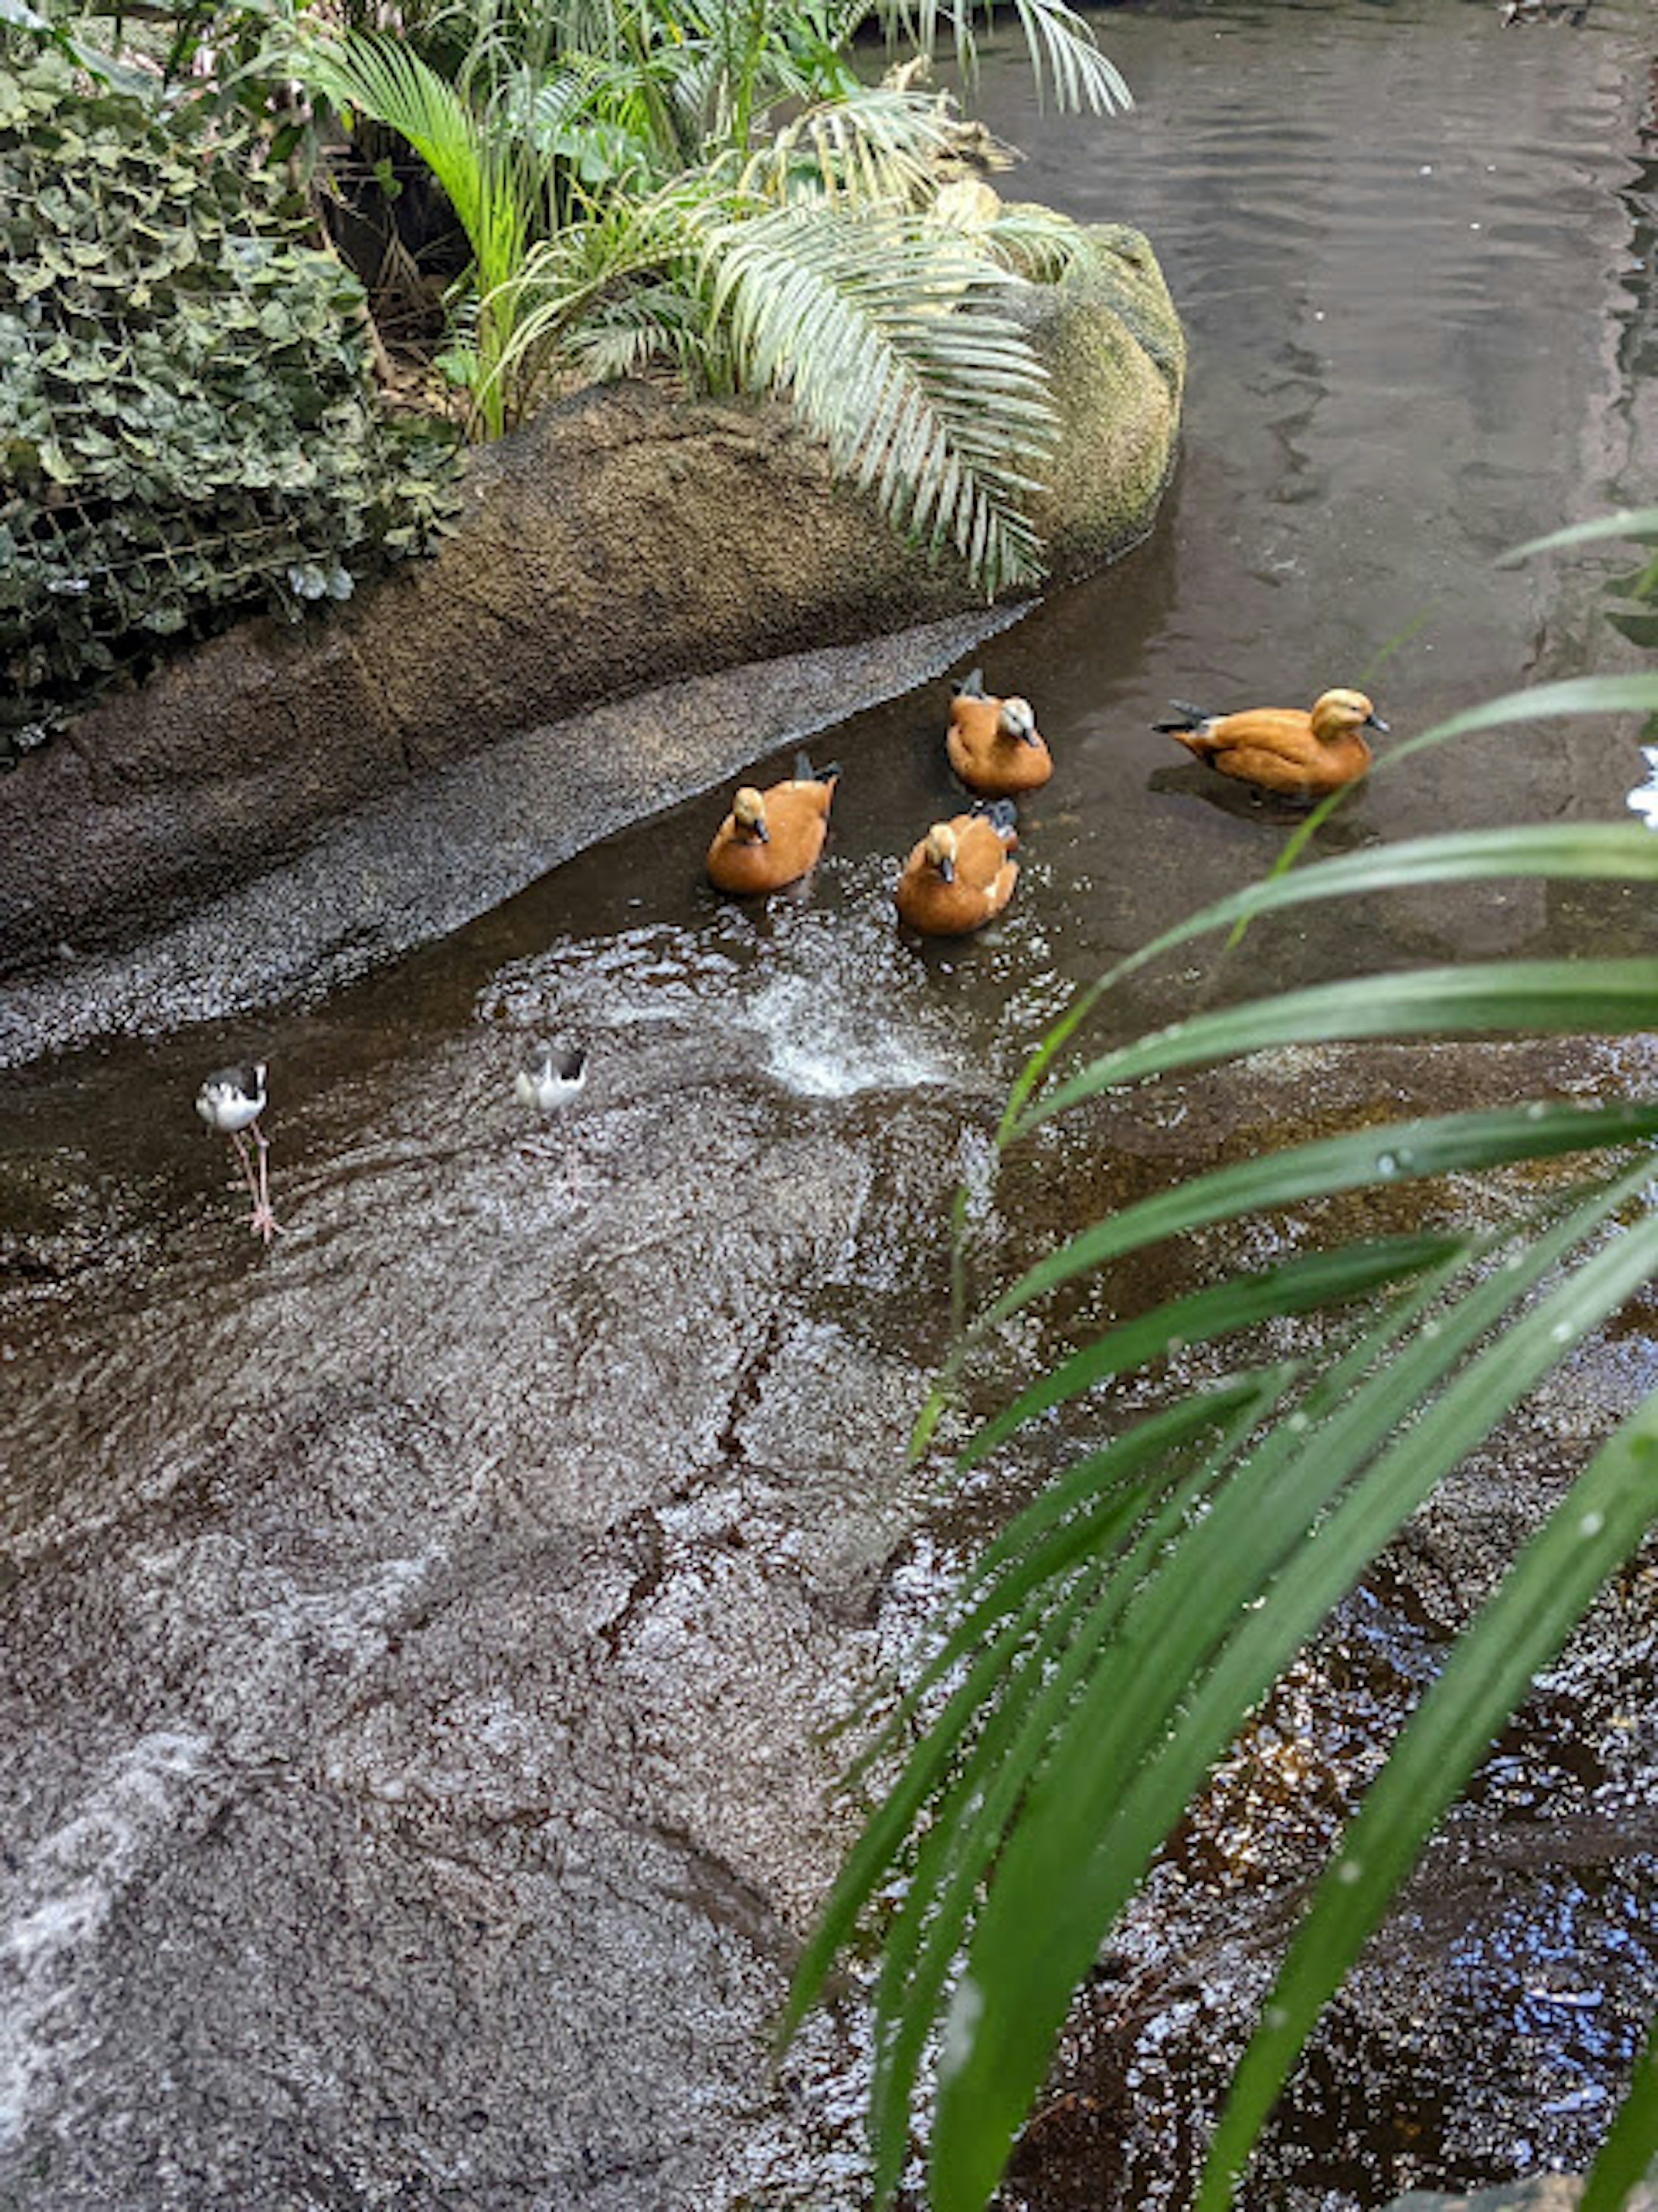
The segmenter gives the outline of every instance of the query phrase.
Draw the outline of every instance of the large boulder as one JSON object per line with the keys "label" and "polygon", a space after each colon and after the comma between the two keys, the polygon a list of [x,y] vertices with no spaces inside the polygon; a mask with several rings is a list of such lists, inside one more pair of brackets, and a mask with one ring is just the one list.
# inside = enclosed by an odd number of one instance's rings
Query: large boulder
{"label": "large boulder", "polygon": [[[888,634],[972,606],[976,597],[957,560],[932,561],[890,532],[866,499],[831,479],[822,450],[780,406],[744,402],[689,402],[641,382],[582,390],[472,459],[458,528],[435,559],[409,564],[338,611],[291,629],[268,617],[247,621],[168,666],[140,690],[106,696],[0,783],[0,973],[24,974],[63,953],[132,941],[174,917],[192,900],[290,858],[325,823],[375,796],[509,734],[675,678]],[[1113,227],[1090,233],[1090,252],[1063,283],[1032,289],[1026,312],[1061,405],[1065,435],[1042,520],[1057,581],[1080,576],[1124,550],[1148,530],[1173,455],[1184,362],[1181,329],[1149,246],[1139,234]],[[708,781],[729,764],[710,757]]]}

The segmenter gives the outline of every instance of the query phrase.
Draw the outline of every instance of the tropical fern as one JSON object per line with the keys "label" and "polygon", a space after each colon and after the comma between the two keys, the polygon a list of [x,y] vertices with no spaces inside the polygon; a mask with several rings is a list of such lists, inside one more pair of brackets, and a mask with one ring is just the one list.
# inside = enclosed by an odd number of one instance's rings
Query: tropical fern
{"label": "tropical fern", "polygon": [[[843,0],[811,14],[768,0],[565,0],[522,8],[498,0],[478,18],[439,17],[437,26],[470,24],[470,40],[451,75],[390,39],[352,35],[313,51],[306,74],[335,103],[361,109],[405,137],[444,185],[471,246],[476,400],[489,434],[559,383],[669,362],[707,389],[768,392],[786,400],[896,524],[934,547],[953,544],[986,591],[1040,580],[1042,549],[1026,514],[1057,435],[1041,368],[1006,305],[1010,284],[1060,273],[1078,246],[1073,225],[1001,210],[991,195],[940,186],[960,149],[951,101],[896,82],[867,88],[857,80],[847,43],[869,15],[923,40],[914,77],[942,30],[970,67],[975,46],[970,7]],[[1017,0],[1038,77],[1065,106],[1108,112],[1128,98],[1086,21],[1060,0]],[[780,127],[769,119],[777,103],[793,112]]]}
{"label": "tropical fern", "polygon": [[705,385],[777,393],[824,440],[836,469],[871,492],[893,524],[932,544],[954,544],[987,591],[1040,575],[1040,540],[1023,512],[1057,434],[1043,370],[1002,305],[1013,278],[949,234],[898,210],[849,211],[832,201],[810,201],[733,217],[731,200],[703,197],[689,185],[565,230],[528,257],[504,366],[534,350],[544,372],[554,359],[582,360],[596,317],[615,335],[626,326],[635,358],[647,348],[648,284],[700,304],[671,327],[679,360],[698,357]]}
{"label": "tropical fern", "polygon": [[503,363],[509,331],[503,320],[530,240],[550,227],[553,152],[539,133],[525,129],[524,88],[510,80],[503,94],[487,93],[476,106],[468,96],[468,83],[452,84],[413,52],[388,38],[356,33],[310,53],[306,73],[319,89],[339,106],[361,108],[404,136],[442,185],[465,234],[475,260],[480,403],[490,432],[498,434],[507,416]]}
{"label": "tropical fern", "polygon": [[[1428,1117],[1292,1146],[1204,1173],[1084,1227],[1003,1291],[965,1331],[917,1437],[924,1443],[948,1395],[1012,1316],[1116,1259],[1166,1238],[1378,1183],[1599,1152],[1625,1157],[1603,1179],[1486,1237],[1431,1235],[1345,1246],[1222,1281],[1108,1331],[990,1414],[960,1451],[966,1469],[1022,1427],[1174,1347],[1219,1341],[1273,1316],[1331,1310],[1330,1338],[1318,1364],[1242,1364],[1223,1382],[1134,1421],[1066,1472],[1003,1532],[963,1581],[914,1684],[868,1755],[897,1771],[847,1861],[795,1982],[787,2021],[795,2024],[866,1911],[883,1901],[872,2123],[878,2198],[896,2188],[930,2048],[938,2052],[929,2196],[935,2212],[978,2212],[995,2186],[1077,1985],[1184,1808],[1284,1666],[1433,1487],[1517,1402],[1658,1270],[1657,1102],[1612,1097]],[[1658,1004],[1652,961],[1502,962],[1363,979],[1196,1016],[1054,1079],[1060,1052],[1109,990],[1178,945],[1278,910],[1394,888],[1516,874],[1549,880],[1658,880],[1658,841],[1638,826],[1589,825],[1462,833],[1377,848],[1284,874],[1204,910],[1084,992],[1020,1079],[998,1133],[997,1156],[1098,1093],[1300,1039],[1648,1029]],[[1315,2016],[1502,1720],[1658,1510],[1658,1394],[1593,1459],[1464,1638],[1341,1840],[1239,2070],[1196,2202],[1219,2212]],[[1495,702],[1413,742],[1553,712],[1640,711],[1658,704],[1655,678],[1582,681]],[[1658,2098],[1638,2087],[1590,2201],[1614,2204],[1612,2176],[1636,2172],[1653,2149]],[[1332,1310],[1386,1287],[1386,1303],[1338,1322]]]}
{"label": "tropical fern", "polygon": [[930,232],[905,216],[847,215],[828,204],[787,207],[754,219],[712,226],[704,240],[716,323],[727,321],[745,387],[779,392],[826,442],[835,466],[875,497],[892,522],[933,544],[953,543],[988,589],[1040,577],[1040,539],[1023,513],[1057,436],[1057,420],[1047,398],[1047,378],[1020,328],[1000,308],[1009,280],[945,232]]}

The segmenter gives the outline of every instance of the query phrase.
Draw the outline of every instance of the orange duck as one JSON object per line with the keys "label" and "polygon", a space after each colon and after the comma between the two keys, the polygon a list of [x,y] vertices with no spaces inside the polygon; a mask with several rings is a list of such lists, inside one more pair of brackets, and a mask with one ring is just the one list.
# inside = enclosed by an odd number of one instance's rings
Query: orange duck
{"label": "orange duck", "polygon": [[1011,854],[1018,842],[1012,802],[1000,799],[932,826],[908,857],[894,896],[900,917],[916,930],[930,935],[961,935],[976,929],[1001,912],[1011,898],[1019,871]]}
{"label": "orange duck", "polygon": [[976,669],[954,687],[946,743],[949,763],[963,784],[975,792],[987,796],[1010,796],[1035,790],[1048,781],[1054,769],[1048,746],[1037,730],[1030,702],[1018,696],[999,698],[985,694],[981,670]]}
{"label": "orange duck", "polygon": [[1334,689],[1323,693],[1309,712],[1263,708],[1215,716],[1181,702],[1171,702],[1178,718],[1159,721],[1152,727],[1169,734],[1224,775],[1281,795],[1310,799],[1322,796],[1363,776],[1371,761],[1371,750],[1361,732],[1367,727],[1386,733],[1387,728],[1366,696],[1353,690]]}
{"label": "orange duck", "polygon": [[795,775],[762,792],[753,787],[740,787],[708,852],[707,873],[718,889],[735,894],[759,894],[782,888],[806,874],[817,862],[824,843],[835,784],[841,771],[837,764],[816,772],[805,753],[798,756]]}

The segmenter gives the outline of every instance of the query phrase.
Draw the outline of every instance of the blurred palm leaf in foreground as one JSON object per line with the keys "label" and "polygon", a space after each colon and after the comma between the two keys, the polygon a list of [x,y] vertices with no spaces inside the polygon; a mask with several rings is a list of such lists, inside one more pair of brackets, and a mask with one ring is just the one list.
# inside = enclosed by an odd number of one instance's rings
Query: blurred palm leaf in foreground
{"label": "blurred palm leaf in foreground", "polygon": [[[1080,1228],[967,1325],[916,1437],[924,1444],[955,1386],[1014,1315],[1127,1253],[1261,1212],[1282,1213],[1368,1185],[1591,1154],[1592,1178],[1491,1234],[1425,1234],[1353,1243],[1222,1281],[1114,1328],[1018,1392],[960,1450],[964,1471],[1020,1428],[1147,1360],[1284,1316],[1331,1310],[1319,1357],[1248,1366],[1133,1420],[1053,1479],[967,1572],[902,1704],[862,1762],[887,1788],[852,1852],[798,1974],[785,2026],[792,2030],[867,1917],[879,1944],[872,2130],[878,2200],[890,2200],[931,2092],[930,2201],[937,2212],[977,2212],[991,2194],[1048,2065],[1072,1995],[1152,1861],[1274,1680],[1444,1475],[1658,1269],[1657,1098],[1535,1101],[1395,1122],[1283,1147],[1207,1171]],[[1173,947],[1271,912],[1402,888],[1515,877],[1557,882],[1658,881],[1658,839],[1634,823],[1476,830],[1379,847],[1285,873],[1216,904],[1122,963],[1079,997],[1021,1076],[997,1135],[998,1158],[1044,1122],[1105,1091],[1300,1040],[1636,1032],[1658,1024],[1658,961],[1510,961],[1355,979],[1196,1016],[1054,1079],[1057,1057],[1108,992]],[[1222,2209],[1315,2021],[1496,1731],[1658,1509],[1658,1392],[1634,1410],[1518,1555],[1399,1738],[1325,1871],[1237,2070],[1195,2203]],[[1650,711],[1658,678],[1591,678],[1495,702],[1394,750],[1546,714]],[[1611,2207],[1652,2147],[1655,2096],[1632,2095],[1591,2185],[1590,2206]]]}

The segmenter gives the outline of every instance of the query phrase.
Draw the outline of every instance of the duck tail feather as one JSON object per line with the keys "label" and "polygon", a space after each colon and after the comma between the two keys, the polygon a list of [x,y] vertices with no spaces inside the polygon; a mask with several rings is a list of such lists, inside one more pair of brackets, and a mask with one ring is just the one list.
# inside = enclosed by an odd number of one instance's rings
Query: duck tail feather
{"label": "duck tail feather", "polygon": [[981,667],[975,666],[964,678],[956,681],[952,687],[952,696],[982,698],[986,696],[984,688]]}
{"label": "duck tail feather", "polygon": [[1206,709],[1180,700],[1171,700],[1169,703],[1178,719],[1167,719],[1157,721],[1151,726],[1156,731],[1172,733],[1194,729],[1212,718]]}
{"label": "duck tail feather", "polygon": [[795,768],[795,781],[811,782],[832,782],[839,779],[842,773],[841,764],[834,762],[820,769],[814,769],[808,752],[803,749],[797,751]]}
{"label": "duck tail feather", "polygon": [[1017,827],[1017,807],[1012,799],[1002,798],[994,799],[980,799],[971,811],[985,817],[999,832],[1005,832]]}

